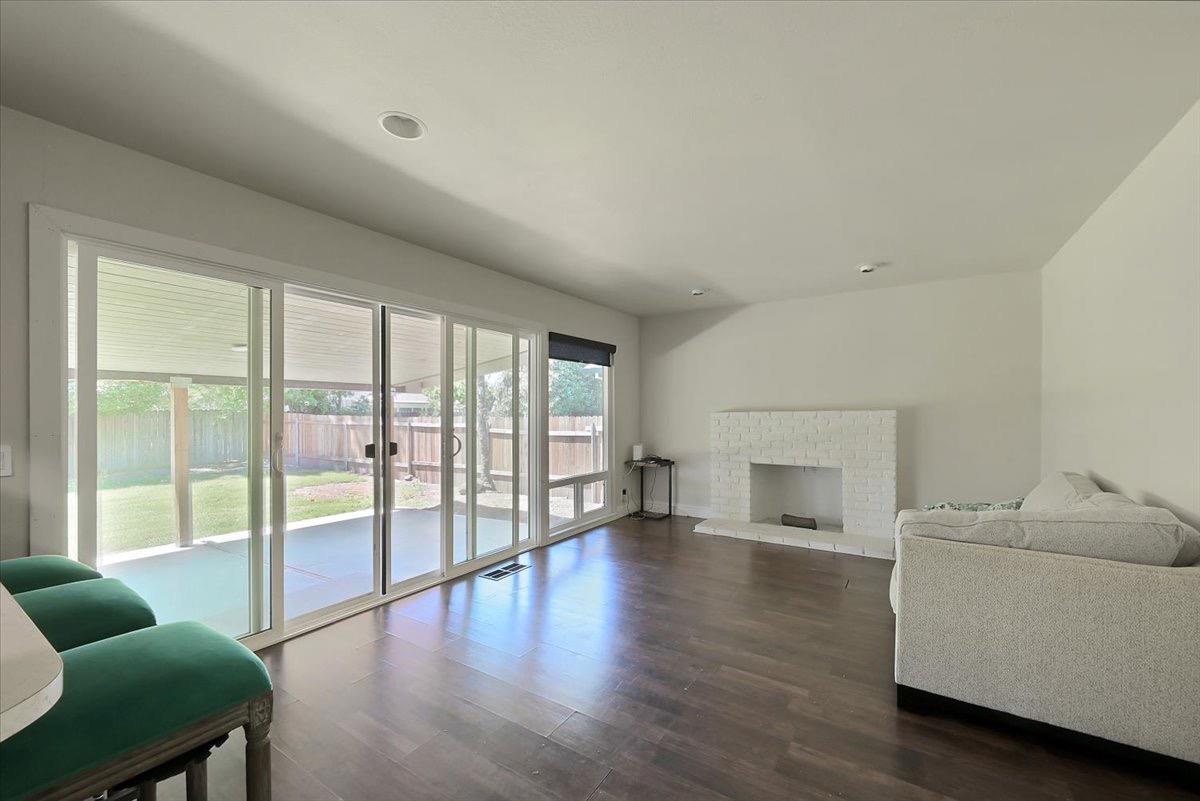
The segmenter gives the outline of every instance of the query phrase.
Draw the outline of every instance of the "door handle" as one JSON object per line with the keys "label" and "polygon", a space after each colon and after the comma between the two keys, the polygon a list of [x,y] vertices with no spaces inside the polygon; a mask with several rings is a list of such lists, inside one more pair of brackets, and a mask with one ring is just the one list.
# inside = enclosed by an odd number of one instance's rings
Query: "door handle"
{"label": "door handle", "polygon": [[[375,443],[367,443],[364,448],[364,454],[365,458],[374,459],[377,451]],[[388,442],[388,451],[390,456],[394,456],[398,454],[398,442]]]}
{"label": "door handle", "polygon": [[461,439],[456,434],[452,434],[456,446],[452,452],[452,458],[456,456],[461,452],[463,443]]}
{"label": "door handle", "polygon": [[270,455],[270,462],[272,471],[277,475],[283,475],[282,453],[283,445],[283,433],[276,433],[272,439],[272,445]]}

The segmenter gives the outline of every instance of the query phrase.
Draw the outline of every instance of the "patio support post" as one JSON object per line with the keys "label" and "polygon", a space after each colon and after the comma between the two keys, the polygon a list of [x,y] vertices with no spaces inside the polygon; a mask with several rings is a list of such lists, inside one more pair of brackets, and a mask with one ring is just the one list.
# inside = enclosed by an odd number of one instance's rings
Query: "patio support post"
{"label": "patio support post", "polygon": [[191,377],[172,377],[170,381],[171,415],[171,469],[177,542],[182,547],[191,546],[193,537],[192,512],[192,500],[190,480],[190,425],[188,400]]}

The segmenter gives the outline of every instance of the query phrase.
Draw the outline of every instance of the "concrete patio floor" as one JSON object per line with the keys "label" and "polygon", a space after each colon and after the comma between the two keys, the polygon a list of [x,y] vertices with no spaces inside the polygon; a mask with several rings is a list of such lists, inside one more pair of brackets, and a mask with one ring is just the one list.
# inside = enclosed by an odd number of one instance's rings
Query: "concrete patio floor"
{"label": "concrete patio floor", "polygon": [[[103,564],[100,568],[104,575],[122,580],[146,599],[161,623],[183,620],[200,620],[228,635],[241,636],[249,631],[248,538],[225,535],[199,541],[187,548],[154,549],[153,553]],[[284,594],[288,620],[374,591],[374,562],[372,514],[366,513],[311,520],[289,526],[284,548]],[[440,568],[440,510],[399,509],[392,512],[394,542],[391,556],[393,580],[399,582]],[[479,551],[483,553],[510,542],[511,523],[507,520],[479,517],[478,522]],[[455,515],[455,554],[465,554],[465,516]],[[269,563],[264,570],[264,588],[269,584]]]}

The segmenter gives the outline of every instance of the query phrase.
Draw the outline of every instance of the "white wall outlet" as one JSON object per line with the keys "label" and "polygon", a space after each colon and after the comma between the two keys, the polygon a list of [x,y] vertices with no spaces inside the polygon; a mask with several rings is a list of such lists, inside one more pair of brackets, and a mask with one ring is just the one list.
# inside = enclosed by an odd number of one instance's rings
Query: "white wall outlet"
{"label": "white wall outlet", "polygon": [[12,449],[10,445],[0,445],[0,477],[8,477],[13,475],[12,456]]}

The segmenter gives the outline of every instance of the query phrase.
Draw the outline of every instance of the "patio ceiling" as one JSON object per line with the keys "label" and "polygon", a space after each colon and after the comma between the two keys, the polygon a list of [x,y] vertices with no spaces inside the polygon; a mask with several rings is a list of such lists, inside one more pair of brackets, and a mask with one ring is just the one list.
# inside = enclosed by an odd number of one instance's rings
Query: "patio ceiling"
{"label": "patio ceiling", "polygon": [[[237,283],[101,258],[98,264],[97,366],[100,377],[165,381],[172,376],[187,376],[204,383],[244,383],[248,374],[249,289]],[[369,389],[372,379],[373,321],[371,308],[292,292],[285,294],[285,377],[289,386]],[[436,382],[440,373],[440,320],[436,317],[393,313],[391,320],[391,383],[396,390],[414,392]],[[479,336],[477,348],[480,361],[501,368],[509,363],[511,342],[506,336]],[[75,365],[75,288],[72,280],[69,289],[69,364]],[[455,327],[455,362],[460,365],[466,349],[464,328]],[[269,293],[263,292],[263,342],[269,344]],[[269,352],[264,348],[264,373],[269,372]]]}

